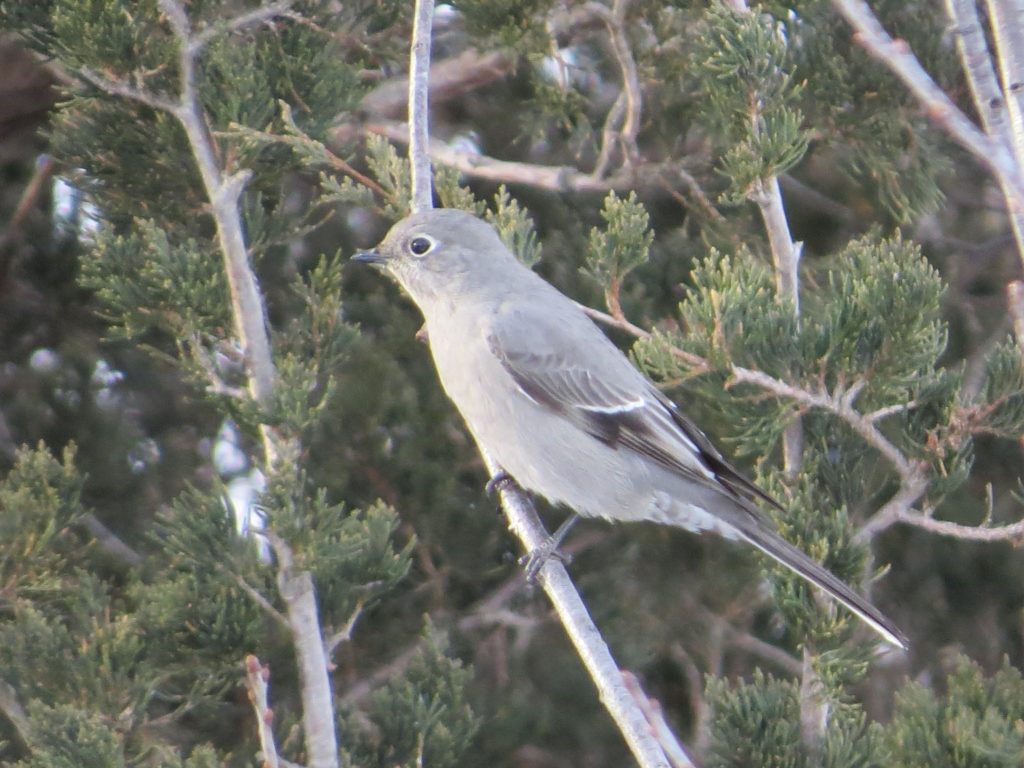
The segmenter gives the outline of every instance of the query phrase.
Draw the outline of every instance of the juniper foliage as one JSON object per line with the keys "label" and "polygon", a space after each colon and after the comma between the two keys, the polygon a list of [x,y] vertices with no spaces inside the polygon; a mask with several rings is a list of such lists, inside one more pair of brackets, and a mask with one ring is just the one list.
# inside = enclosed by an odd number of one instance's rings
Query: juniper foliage
{"label": "juniper foliage", "polygon": [[[626,751],[540,598],[513,588],[515,549],[495,519],[474,445],[437,385],[414,311],[389,283],[343,263],[408,212],[410,176],[402,148],[380,137],[393,115],[365,114],[367,93],[386,91],[408,55],[409,4],[299,0],[283,12],[244,21],[267,4],[240,0],[173,2],[0,0],[0,26],[63,72],[63,98],[31,147],[4,159],[0,221],[11,221],[35,151],[44,146],[99,224],[74,230],[83,208],[56,227],[44,194],[15,249],[1,239],[0,388],[0,713],[0,761],[35,768],[78,765],[249,766],[259,750],[255,716],[242,684],[247,653],[269,665],[274,737],[283,758],[305,763],[300,679],[272,537],[280,537],[315,585],[322,639],[328,644],[341,765],[515,765],[536,758],[590,765],[625,765]],[[509,162],[562,169],[563,189],[436,167],[436,200],[487,218],[513,252],[571,296],[653,331],[646,339],[609,332],[781,505],[779,531],[847,581],[866,588],[915,641],[909,662],[876,663],[871,639],[852,618],[767,561],[723,543],[651,526],[589,526],[572,570],[617,655],[663,703],[669,719],[709,766],[1019,765],[1022,565],[1008,546],[944,541],[927,532],[892,527],[872,539],[859,534],[903,486],[895,451],[928,485],[917,506],[961,524],[1018,520],[1019,436],[1024,428],[1020,342],[1008,336],[1000,291],[1015,269],[1001,244],[1006,217],[974,206],[993,186],[944,143],[899,83],[860,51],[825,0],[751,3],[750,13],[699,2],[627,3],[623,30],[644,98],[635,136],[625,136],[624,61],[608,33],[614,7],[514,0],[455,3],[437,18],[435,57],[502,51],[510,67],[434,96],[433,136]],[[253,400],[211,207],[189,138],[172,108],[182,94],[180,44],[167,8],[182,7],[196,40],[195,99],[221,175],[247,174],[237,210],[265,304],[277,379],[268,401]],[[882,1],[871,5],[952,94],[964,93],[934,3]],[[781,179],[791,233],[804,244],[799,307],[780,299],[757,198]],[[829,713],[820,744],[810,746],[800,726],[809,678],[820,682]],[[797,419],[804,433],[802,469],[795,478],[781,470],[782,432]],[[267,429],[292,448],[270,463],[260,449]],[[613,181],[592,173],[605,148]],[[944,665],[950,646],[976,661]],[[960,243],[982,243],[968,260]]]}

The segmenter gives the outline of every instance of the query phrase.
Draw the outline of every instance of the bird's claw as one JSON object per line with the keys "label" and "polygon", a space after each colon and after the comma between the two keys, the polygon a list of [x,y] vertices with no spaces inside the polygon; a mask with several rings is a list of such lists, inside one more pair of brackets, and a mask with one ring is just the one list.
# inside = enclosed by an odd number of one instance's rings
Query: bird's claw
{"label": "bird's claw", "polygon": [[489,479],[485,486],[485,490],[488,496],[494,496],[498,493],[506,489],[514,483],[514,479],[504,470],[499,470],[494,476]]}
{"label": "bird's claw", "polygon": [[571,562],[572,556],[557,549],[561,541],[552,535],[535,549],[520,558],[519,563],[524,567],[525,577],[528,584],[535,584],[540,571],[550,558],[555,558],[566,566]]}

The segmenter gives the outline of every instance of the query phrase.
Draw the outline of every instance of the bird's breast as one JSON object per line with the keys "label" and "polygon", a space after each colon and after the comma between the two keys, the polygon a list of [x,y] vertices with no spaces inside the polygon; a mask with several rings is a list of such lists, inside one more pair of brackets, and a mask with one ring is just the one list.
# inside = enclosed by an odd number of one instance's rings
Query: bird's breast
{"label": "bird's breast", "polygon": [[645,485],[646,469],[644,464],[608,446],[578,428],[565,417],[534,401],[520,388],[488,346],[487,328],[460,323],[457,315],[428,324],[432,352],[442,386],[462,416],[479,447],[495,459],[524,488],[586,515],[620,519],[637,519],[646,516],[644,511],[650,504],[650,489]]}

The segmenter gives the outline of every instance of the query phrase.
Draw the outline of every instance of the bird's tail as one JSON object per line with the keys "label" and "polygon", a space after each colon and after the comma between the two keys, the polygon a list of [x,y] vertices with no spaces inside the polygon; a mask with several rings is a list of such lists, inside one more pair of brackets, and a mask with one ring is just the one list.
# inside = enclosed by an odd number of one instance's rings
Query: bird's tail
{"label": "bird's tail", "polygon": [[878,633],[887,641],[905,650],[909,647],[907,638],[883,613],[833,574],[782,538],[773,530],[760,526],[749,526],[747,530],[736,530],[741,537],[842,604]]}

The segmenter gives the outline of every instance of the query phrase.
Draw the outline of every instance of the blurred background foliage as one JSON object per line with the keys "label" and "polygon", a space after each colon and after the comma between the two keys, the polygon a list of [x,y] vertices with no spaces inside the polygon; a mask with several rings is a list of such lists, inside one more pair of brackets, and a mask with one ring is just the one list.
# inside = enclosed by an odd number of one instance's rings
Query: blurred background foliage
{"label": "blurred background foliage", "polygon": [[[180,76],[177,43],[157,0],[0,0],[0,389],[0,763],[31,765],[250,765],[259,746],[242,681],[248,652],[269,663],[276,732],[284,756],[303,761],[294,665],[286,632],[251,595],[274,601],[274,572],[258,528],[268,520],[315,576],[324,626],[353,631],[337,645],[332,672],[343,761],[353,765],[621,766],[630,759],[542,595],[520,583],[516,543],[506,533],[472,442],[437,383],[414,308],[374,272],[343,264],[352,251],[374,245],[407,207],[404,147],[389,143],[403,116],[410,4],[296,0],[281,17],[235,29],[225,22],[260,5],[246,0],[194,0],[186,5],[193,30],[210,34],[196,73],[200,101],[224,171],[252,170],[241,211],[269,314],[281,384],[269,414],[230,394],[245,385],[213,226],[183,131],[167,113],[89,84],[98,75],[173,100]],[[863,585],[912,640],[911,652],[875,654],[867,632],[751,553],[724,542],[649,525],[580,524],[567,542],[574,576],[620,663],[638,674],[682,737],[709,766],[1021,765],[1023,759],[1024,567],[1012,541],[970,543],[905,525],[856,536],[900,486],[891,465],[842,420],[733,379],[732,365],[763,372],[805,390],[858,388],[857,410],[893,409],[878,428],[907,460],[922,463],[935,516],[968,525],[1019,520],[1024,375],[1006,311],[1005,286],[1022,272],[996,184],[932,127],[900,83],[858,49],[827,1],[753,3],[746,15],[706,2],[618,2],[644,103],[633,135],[614,139],[623,72],[600,5],[527,0],[468,0],[436,10],[431,133],[447,150],[523,164],[522,175],[488,178],[437,167],[438,202],[487,216],[516,254],[570,296],[655,332],[644,340],[609,331],[724,449],[786,505],[782,531],[849,581]],[[881,0],[871,5],[953,97],[970,109],[940,2]],[[770,249],[753,195],[764,179],[779,177],[793,238],[803,243],[800,320],[775,294]],[[805,651],[834,704],[825,741],[812,750],[800,733],[800,681]],[[258,475],[258,425],[266,420],[301,442],[301,470],[285,478]],[[795,481],[780,472],[782,430],[798,412],[804,425],[805,468]]]}

